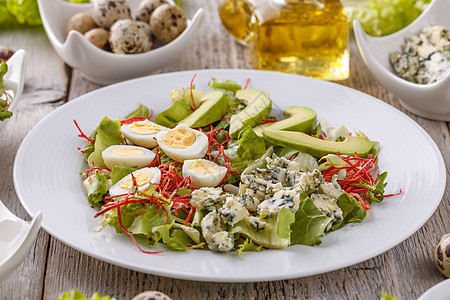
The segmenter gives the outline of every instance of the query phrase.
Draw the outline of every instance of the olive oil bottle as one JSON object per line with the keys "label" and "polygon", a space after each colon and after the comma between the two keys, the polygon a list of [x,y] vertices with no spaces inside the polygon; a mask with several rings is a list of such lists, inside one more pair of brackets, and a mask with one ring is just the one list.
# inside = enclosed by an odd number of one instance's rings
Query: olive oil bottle
{"label": "olive oil bottle", "polygon": [[221,0],[219,5],[219,16],[223,25],[228,32],[230,34],[240,43],[243,45],[248,45],[251,41],[252,31],[251,33],[250,23],[253,10],[253,0]]}
{"label": "olive oil bottle", "polygon": [[254,43],[250,50],[258,69],[270,70],[293,73],[329,80],[342,80],[349,77],[349,33],[347,16],[342,5],[339,0],[269,0],[254,9],[251,22],[251,29],[254,35]]}

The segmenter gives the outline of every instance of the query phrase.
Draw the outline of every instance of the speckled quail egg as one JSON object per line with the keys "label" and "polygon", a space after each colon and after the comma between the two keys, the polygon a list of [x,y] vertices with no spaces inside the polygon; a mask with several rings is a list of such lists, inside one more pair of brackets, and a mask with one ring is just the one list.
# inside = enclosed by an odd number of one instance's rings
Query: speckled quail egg
{"label": "speckled quail egg", "polygon": [[121,125],[121,132],[123,136],[136,145],[145,147],[150,148],[157,146],[156,135],[159,131],[167,130],[167,128],[159,125],[148,120],[142,120],[144,121],[139,121],[128,124]]}
{"label": "speckled quail egg", "polygon": [[0,63],[2,62],[6,62],[15,52],[11,49],[7,47],[3,46],[0,46]]}
{"label": "speckled quail egg", "polygon": [[208,137],[203,133],[197,130],[192,129],[184,125],[180,124],[173,129],[166,131],[162,131],[157,134],[156,137],[158,144],[164,153],[171,158],[179,162],[184,162],[185,160],[203,158],[208,150]]}
{"label": "speckled quail egg", "polygon": [[159,6],[163,4],[169,3],[165,0],[144,0],[142,1],[141,1],[136,13],[136,19],[144,22],[149,23],[150,17],[154,10]]}
{"label": "speckled quail egg", "polygon": [[150,38],[147,34],[146,30],[135,21],[126,19],[128,20],[120,20],[115,22],[111,27],[109,40],[112,52],[119,54],[133,54],[140,53],[148,51],[151,47]]}
{"label": "speckled quail egg", "polygon": [[83,34],[92,29],[96,28],[97,26],[91,14],[85,12],[81,12],[72,16],[69,20],[66,30],[66,34],[73,30],[77,31]]}
{"label": "speckled quail egg", "polygon": [[223,180],[227,173],[227,168],[219,165],[211,161],[203,159],[196,159],[192,160],[185,160],[183,165],[182,172],[183,177],[191,177],[191,185],[196,188],[205,187],[216,187]]}
{"label": "speckled quail egg", "polygon": [[103,28],[93,28],[85,33],[84,36],[85,38],[97,47],[101,49],[107,49],[107,47],[109,39],[109,31],[108,31]]}
{"label": "speckled quail egg", "polygon": [[173,40],[179,36],[184,30],[187,26],[187,18],[183,10],[176,6],[171,5],[167,4],[164,4],[157,7],[153,12],[150,17],[150,25],[152,32],[156,38],[165,43],[167,43]]}
{"label": "speckled quail egg", "polygon": [[146,148],[136,146],[128,145],[114,145],[105,149],[102,153],[102,155],[105,165],[110,169],[115,165],[121,165],[133,167],[140,168],[144,167],[150,164],[154,159],[156,155],[153,152]]}
{"label": "speckled quail egg", "polygon": [[[133,172],[132,173],[137,185],[137,190],[142,191],[147,191],[150,187],[150,183],[155,184],[159,184],[161,179],[161,172],[158,168],[154,167],[150,168],[146,167]],[[115,184],[109,189],[109,195],[114,196],[123,195],[129,193],[132,189],[134,185],[133,177],[130,173]]]}
{"label": "speckled quail egg", "polygon": [[97,0],[93,1],[93,5],[92,16],[95,22],[98,26],[103,28],[108,29],[118,20],[125,19],[131,19],[131,11],[129,5],[126,0]]}
{"label": "speckled quail egg", "polygon": [[172,299],[165,294],[161,292],[157,291],[145,291],[135,296],[132,300],[170,300]]}

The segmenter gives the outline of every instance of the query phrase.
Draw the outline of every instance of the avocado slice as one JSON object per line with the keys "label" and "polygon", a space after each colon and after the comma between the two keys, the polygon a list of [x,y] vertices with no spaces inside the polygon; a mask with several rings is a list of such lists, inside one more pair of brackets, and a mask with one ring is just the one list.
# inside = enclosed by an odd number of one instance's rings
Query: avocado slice
{"label": "avocado slice", "polygon": [[263,135],[266,139],[275,144],[308,153],[317,157],[322,157],[328,154],[335,154],[337,153],[345,155],[353,155],[356,153],[362,157],[366,157],[376,149],[376,143],[369,140],[365,135],[349,136],[342,142],[337,142],[322,140],[301,132],[297,132],[276,130],[264,130]]}
{"label": "avocado slice", "polygon": [[172,103],[176,102],[177,101],[182,101],[189,105],[192,109],[196,109],[200,106],[202,97],[203,97],[205,93],[204,92],[193,89],[192,90],[192,97],[191,94],[191,89],[189,88],[179,88],[181,89],[176,89],[171,91],[171,95]]}
{"label": "avocado slice", "polygon": [[177,124],[183,124],[191,128],[202,127],[219,120],[225,115],[228,110],[228,96],[220,91],[213,91],[204,95],[201,99],[201,103],[199,107],[191,114],[179,122]]}
{"label": "avocado slice", "polygon": [[232,137],[236,137],[242,129],[246,126],[254,127],[255,125],[260,123],[262,119],[267,118],[272,108],[272,102],[269,95],[266,91],[256,90],[238,90],[235,95],[236,98],[247,105],[242,111],[236,114],[231,116],[230,121],[230,127],[229,132]]}
{"label": "avocado slice", "polygon": [[286,119],[273,123],[261,124],[253,128],[254,132],[259,136],[263,136],[263,130],[276,130],[295,131],[307,133],[311,133],[315,127],[317,114],[314,110],[306,107],[294,106],[290,106],[283,111],[283,115],[284,115]]}

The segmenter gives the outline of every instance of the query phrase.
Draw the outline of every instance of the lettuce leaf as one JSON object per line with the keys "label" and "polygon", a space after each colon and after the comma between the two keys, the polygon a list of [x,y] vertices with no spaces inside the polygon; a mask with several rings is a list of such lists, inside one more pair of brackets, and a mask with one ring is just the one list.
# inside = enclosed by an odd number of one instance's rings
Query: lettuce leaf
{"label": "lettuce leaf", "polygon": [[145,118],[149,117],[150,113],[150,111],[148,107],[142,104],[140,104],[136,109],[125,116],[125,119],[127,119],[135,117],[145,117]]}
{"label": "lettuce leaf", "polygon": [[211,82],[208,83],[208,88],[214,89],[218,89],[232,92],[234,94],[237,92],[235,91],[241,90],[241,84],[240,86],[237,82],[230,80],[226,80],[220,81],[215,78],[211,78]]}
{"label": "lettuce leaf", "polygon": [[237,151],[237,153],[241,160],[248,161],[257,159],[263,155],[266,151],[265,143],[263,138],[259,136],[254,132],[250,126],[246,126],[243,131],[240,132],[238,141],[237,142],[239,145]]}
{"label": "lettuce leaf", "polygon": [[[132,222],[131,227],[127,228],[130,233],[137,235],[143,235],[147,238],[153,237],[154,235],[153,231],[155,227],[161,226],[166,224],[167,217],[163,209],[162,209],[157,205],[145,205],[141,211],[144,212],[135,217],[135,218]],[[169,214],[169,221],[170,219],[170,215],[169,210],[167,207],[166,210]],[[124,218],[122,214],[122,223]],[[123,208],[120,212],[122,213]]]}
{"label": "lettuce leaf", "polygon": [[291,234],[291,239],[292,243],[313,246],[321,244],[320,237],[324,235],[327,226],[332,222],[331,218],[327,217],[317,208],[309,197],[304,192],[300,192],[300,205],[298,210],[295,214],[295,222],[291,226],[292,233]]}
{"label": "lettuce leaf", "polygon": [[88,142],[87,143],[84,150],[86,159],[90,162],[97,167],[105,167],[104,160],[103,162],[102,152],[107,148],[112,145],[117,145],[123,143],[123,139],[121,135],[120,128],[120,121],[116,120],[112,120],[105,116],[93,133],[95,144]]}
{"label": "lettuce leaf", "polygon": [[170,108],[158,114],[155,120],[155,123],[161,125],[161,126],[170,127],[175,125],[180,121],[192,113],[190,106],[183,101],[177,101],[172,104]]}
{"label": "lettuce leaf", "polygon": [[119,181],[124,177],[133,172],[137,170],[136,168],[127,166],[118,165],[112,167],[111,174],[112,185],[113,185]]}
{"label": "lettuce leaf", "polygon": [[188,246],[192,245],[192,241],[189,237],[183,230],[179,229],[173,229],[173,224],[166,224],[153,228],[153,232],[155,236],[155,244],[161,240],[165,244],[171,248],[175,250],[186,251]]}
{"label": "lettuce leaf", "polygon": [[238,256],[242,258],[242,255],[243,251],[255,251],[260,252],[262,248],[262,246],[260,245],[256,245],[251,239],[247,238],[248,239],[245,239],[243,243],[239,244],[236,251],[238,254]]}
{"label": "lettuce leaf", "polygon": [[103,200],[103,196],[108,192],[108,185],[106,176],[101,174],[97,171],[93,171],[87,179],[82,182],[86,190],[88,195],[87,197],[88,201],[91,206],[95,206]]}
{"label": "lettuce leaf", "polygon": [[337,204],[341,209],[343,213],[343,218],[342,225],[350,223],[359,222],[363,220],[366,216],[366,210],[363,208],[358,200],[347,193],[342,193],[337,199]]}
{"label": "lettuce leaf", "polygon": [[83,294],[76,289],[62,293],[59,297],[59,300],[114,300],[117,298],[112,298],[109,296],[101,296],[96,292],[94,292],[92,296],[90,298],[86,298]]}

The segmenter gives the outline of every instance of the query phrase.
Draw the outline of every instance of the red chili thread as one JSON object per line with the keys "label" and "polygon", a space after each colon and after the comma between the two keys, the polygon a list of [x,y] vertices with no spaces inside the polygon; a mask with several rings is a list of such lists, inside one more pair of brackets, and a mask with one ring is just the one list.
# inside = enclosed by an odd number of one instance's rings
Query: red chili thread
{"label": "red chili thread", "polygon": [[95,141],[94,140],[90,138],[86,135],[84,133],[79,126],[76,120],[74,118],[73,121],[75,124],[75,125],[79,131],[81,133],[77,136],[83,138],[84,138],[93,144],[95,144]]}

